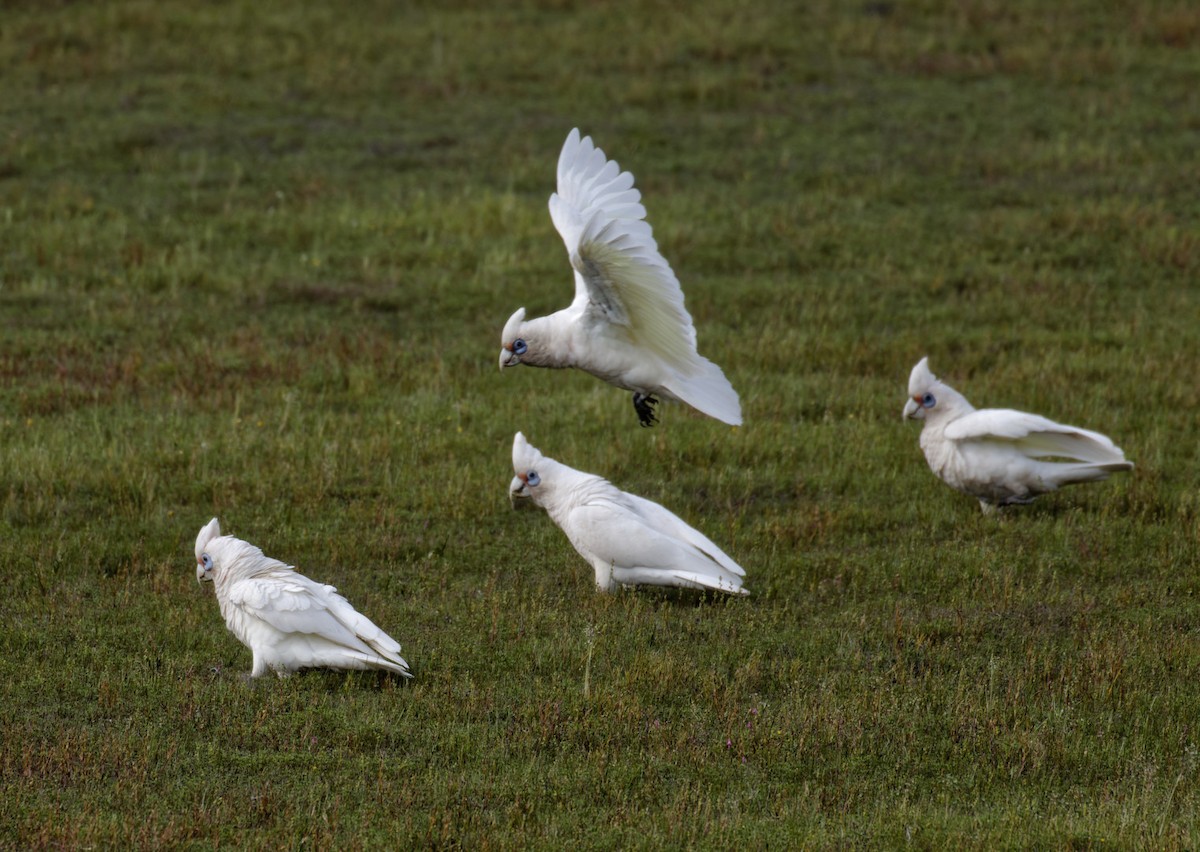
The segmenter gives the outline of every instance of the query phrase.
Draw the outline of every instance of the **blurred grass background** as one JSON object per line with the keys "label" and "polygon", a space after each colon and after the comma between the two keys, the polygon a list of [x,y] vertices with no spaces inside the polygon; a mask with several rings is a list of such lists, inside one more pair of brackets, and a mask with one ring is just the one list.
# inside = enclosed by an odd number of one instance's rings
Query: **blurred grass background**
{"label": "blurred grass background", "polygon": [[[0,12],[0,539],[0,844],[13,848],[211,846],[949,846],[1197,846],[1197,427],[1200,240],[1200,10],[1185,2],[960,2],[428,3],[115,2],[8,2]],[[636,176],[661,248],[681,279],[703,352],[722,366],[742,396],[746,425],[734,430],[673,405],[655,430],[638,429],[626,395],[575,372],[495,371],[501,326],[519,305],[543,315],[572,298],[569,266],[546,211],[559,146],[575,125]],[[752,598],[732,602],[671,593],[594,594],[590,571],[546,516],[508,512],[509,446],[518,428],[549,455],[669,506],[745,565]],[[338,589],[401,642],[417,677],[408,686],[363,675],[313,674],[246,687],[249,654],[224,629],[210,591],[194,585],[192,540],[213,514],[226,529]],[[1111,434],[1138,466],[1132,475],[1050,496],[995,521],[930,475],[902,410],[909,367],[927,353],[933,369],[979,406],[1018,407]]]}

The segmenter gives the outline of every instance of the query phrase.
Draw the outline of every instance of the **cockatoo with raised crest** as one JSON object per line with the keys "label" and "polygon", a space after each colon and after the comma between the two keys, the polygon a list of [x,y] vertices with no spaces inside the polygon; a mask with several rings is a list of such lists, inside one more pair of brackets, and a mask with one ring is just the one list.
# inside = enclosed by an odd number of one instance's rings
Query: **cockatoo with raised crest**
{"label": "cockatoo with raised crest", "polygon": [[1106,435],[1054,422],[1042,416],[1006,409],[977,410],[960,394],[933,375],[924,357],[911,371],[903,417],[924,421],[919,443],[933,472],[951,487],[978,499],[985,514],[1000,506],[1029,503],[1038,495],[1055,491],[1061,486],[1107,479],[1112,472],[1131,470],[1133,465]]}
{"label": "cockatoo with raised crest", "polygon": [[601,591],[612,592],[621,586],[650,585],[712,590],[741,595],[750,594],[743,586],[745,571],[714,543],[661,505],[620,490],[599,476],[581,472],[542,455],[520,432],[515,435],[512,454],[515,474],[508,490],[514,507],[526,501],[545,509],[575,548],[594,568],[596,584]]}
{"label": "cockatoo with raised crest", "polygon": [[253,665],[249,676],[256,679],[272,670],[281,676],[305,668],[383,670],[410,677],[409,666],[400,655],[401,645],[359,612],[332,586],[313,581],[282,562],[265,556],[258,547],[231,536],[222,536],[217,517],[212,519],[199,533],[195,545],[197,581],[212,581],[222,615],[229,630],[253,652]]}
{"label": "cockatoo with raised crest", "polygon": [[611,384],[633,392],[633,405],[643,427],[656,422],[654,408],[660,398],[682,401],[705,414],[734,426],[742,422],[739,397],[719,367],[698,353],[695,329],[676,276],[658,249],[631,173],[622,171],[592,141],[573,128],[562,149],[557,166],[557,192],[550,196],[550,216],[565,244],[574,275],[576,296],[570,306],[547,316],[526,320],[524,307],[514,312],[503,329],[500,369],[521,364],[555,368],[577,367]]}

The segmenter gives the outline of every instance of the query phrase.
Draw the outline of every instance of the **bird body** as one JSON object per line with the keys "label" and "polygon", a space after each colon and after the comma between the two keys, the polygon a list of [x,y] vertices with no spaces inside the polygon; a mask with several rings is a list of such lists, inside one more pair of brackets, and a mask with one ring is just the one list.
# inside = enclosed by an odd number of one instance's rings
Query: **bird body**
{"label": "bird body", "polygon": [[652,408],[658,397],[682,401],[710,416],[733,425],[742,423],[739,398],[719,367],[698,353],[695,330],[677,278],[659,251],[632,175],[622,171],[575,128],[564,143],[558,165],[558,191],[550,197],[550,215],[564,242],[574,271],[575,297],[570,306],[544,317],[526,320],[524,307],[515,311],[502,330],[501,369],[521,364],[554,368],[577,367],[615,386],[634,392],[634,405],[643,426],[656,422]]}
{"label": "bird body", "polygon": [[1031,502],[1035,497],[1067,485],[1107,479],[1112,472],[1130,470],[1133,466],[1108,437],[1096,432],[1054,422],[1042,416],[1008,409],[975,409],[962,395],[932,375],[925,357],[912,369],[904,417],[924,420],[919,443],[932,471],[951,487],[977,498],[986,513],[1000,506]]}
{"label": "bird body", "polygon": [[366,617],[356,611],[335,587],[313,581],[281,561],[265,556],[259,547],[231,536],[222,536],[216,517],[200,531],[196,541],[197,580],[213,582],[222,616],[229,630],[253,652],[252,678],[274,671],[282,675],[305,668],[379,669],[410,677],[408,665],[400,655],[401,646]]}
{"label": "bird body", "polygon": [[513,464],[516,475],[510,485],[510,497],[515,504],[526,499],[545,509],[575,548],[594,569],[597,588],[610,593],[621,586],[651,585],[713,590],[743,595],[750,594],[743,586],[745,571],[714,543],[663,506],[621,490],[599,476],[582,472],[542,455],[518,432],[514,438]]}

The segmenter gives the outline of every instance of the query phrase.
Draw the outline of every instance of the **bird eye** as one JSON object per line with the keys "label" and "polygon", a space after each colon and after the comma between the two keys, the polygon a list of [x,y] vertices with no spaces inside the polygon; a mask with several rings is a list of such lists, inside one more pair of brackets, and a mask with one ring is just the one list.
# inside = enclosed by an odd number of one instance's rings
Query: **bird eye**
{"label": "bird eye", "polygon": [[540,476],[536,472],[531,470],[527,474],[527,485],[535,487],[540,484]]}
{"label": "bird eye", "polygon": [[932,393],[926,393],[922,399],[922,405],[926,408],[931,408],[935,406],[936,400]]}
{"label": "bird eye", "polygon": [[212,559],[209,554],[203,553],[201,557],[201,563],[206,571],[212,569],[213,565]]}
{"label": "bird eye", "polygon": [[513,342],[512,351],[519,356],[525,354],[527,350],[527,344],[523,339],[519,338]]}

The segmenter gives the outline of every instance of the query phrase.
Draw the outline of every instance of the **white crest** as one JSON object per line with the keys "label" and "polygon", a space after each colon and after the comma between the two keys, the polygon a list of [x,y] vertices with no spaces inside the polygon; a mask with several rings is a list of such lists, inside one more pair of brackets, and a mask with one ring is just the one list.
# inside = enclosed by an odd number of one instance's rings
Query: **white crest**
{"label": "white crest", "polygon": [[503,329],[501,343],[506,346],[512,343],[519,335],[519,330],[521,325],[524,320],[526,312],[525,308],[521,306],[508,320]]}
{"label": "white crest", "polygon": [[921,359],[913,368],[910,374],[908,389],[909,396],[913,397],[926,392],[939,381],[928,367],[928,356]]}
{"label": "white crest", "polygon": [[526,471],[537,466],[543,457],[538,449],[530,445],[522,433],[517,431],[514,438],[512,455],[514,470],[521,472]]}
{"label": "white crest", "polygon": [[221,536],[221,532],[218,519],[215,516],[210,522],[201,529],[197,537],[195,545],[195,556],[199,561],[209,542],[214,538]]}

